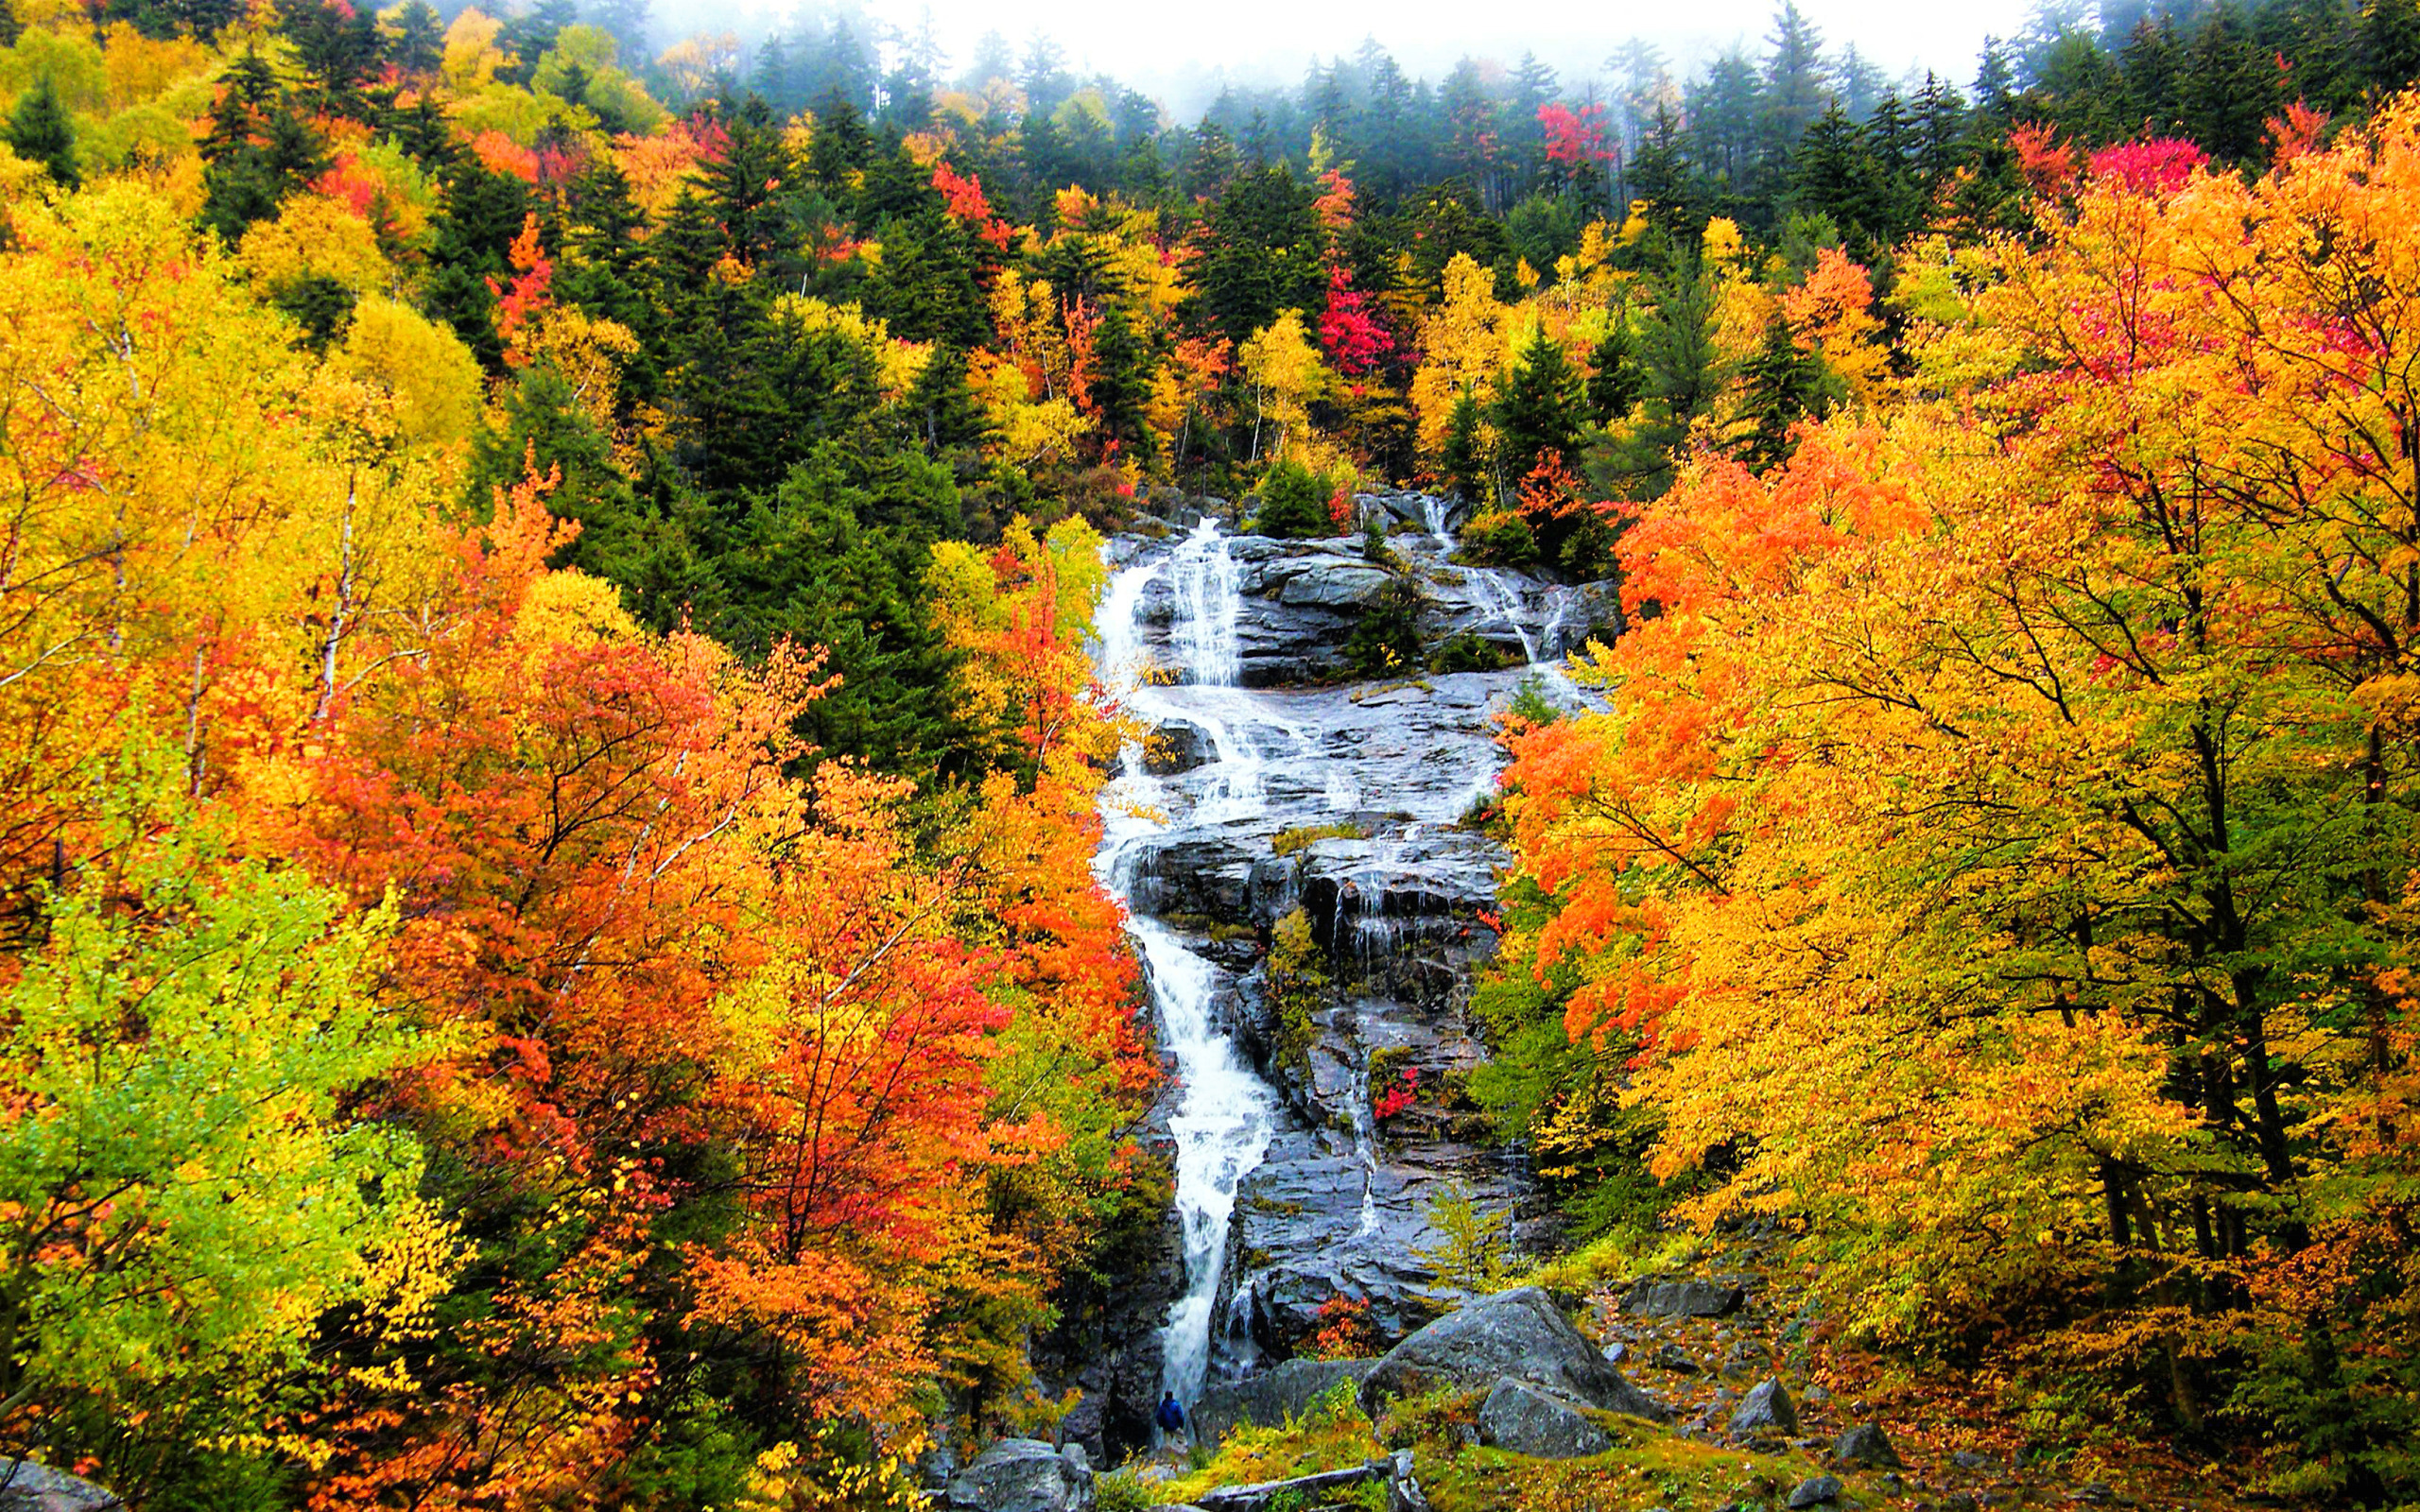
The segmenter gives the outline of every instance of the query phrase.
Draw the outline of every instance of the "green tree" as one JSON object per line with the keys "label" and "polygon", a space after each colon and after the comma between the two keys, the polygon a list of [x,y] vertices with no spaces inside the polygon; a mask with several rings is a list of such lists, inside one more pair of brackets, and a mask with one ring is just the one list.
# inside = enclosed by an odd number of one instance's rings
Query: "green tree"
{"label": "green tree", "polygon": [[[163,814],[119,812],[113,849],[123,871],[75,878],[49,900],[47,939],[0,1003],[0,1079],[9,1089],[0,1178],[0,1405],[39,1404],[58,1453],[98,1455],[105,1480],[130,1497],[187,1481],[177,1461],[211,1440],[264,1432],[285,1387],[309,1367],[314,1318],[339,1304],[384,1305],[370,1262],[414,1228],[441,1254],[441,1230],[418,1200],[419,1153],[407,1135],[349,1115],[350,1094],[436,1048],[372,997],[391,915],[349,916],[343,900],[292,869],[232,860],[210,832]],[[165,761],[133,790],[182,782]]]}
{"label": "green tree", "polygon": [[15,155],[42,166],[59,185],[72,190],[81,182],[76,163],[74,132],[47,73],[19,101],[9,121],[5,135]]}
{"label": "green tree", "polygon": [[1549,335],[1541,324],[1517,354],[1516,365],[1495,399],[1493,417],[1499,435],[1498,460],[1508,487],[1517,486],[1548,452],[1573,456],[1584,421],[1583,381],[1560,341]]}

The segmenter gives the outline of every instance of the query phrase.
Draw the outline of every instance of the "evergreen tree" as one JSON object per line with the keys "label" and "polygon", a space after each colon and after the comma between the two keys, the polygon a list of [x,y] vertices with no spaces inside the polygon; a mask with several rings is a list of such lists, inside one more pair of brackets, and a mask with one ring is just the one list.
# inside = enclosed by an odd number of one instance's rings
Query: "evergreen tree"
{"label": "evergreen tree", "polygon": [[416,77],[434,74],[441,61],[444,26],[436,10],[424,0],[408,0],[395,14],[395,33],[388,47],[388,56],[402,73]]}
{"label": "evergreen tree", "polygon": [[1585,391],[1591,415],[1599,425],[1610,425],[1628,417],[1636,406],[1644,390],[1644,378],[1635,356],[1625,312],[1617,311],[1608,325],[1606,333],[1592,351]]}
{"label": "evergreen tree", "polygon": [[1438,470],[1438,484],[1446,494],[1482,505],[1492,502],[1495,494],[1489,481],[1492,471],[1484,452],[1481,434],[1482,409],[1475,394],[1466,387],[1458,397],[1451,409]]}
{"label": "evergreen tree", "polygon": [[1318,218],[1315,194],[1284,167],[1268,167],[1242,173],[1220,199],[1204,208],[1195,241],[1194,290],[1187,307],[1188,318],[1200,328],[1214,330],[1239,343],[1288,309],[1316,310],[1325,295],[1324,235]]}
{"label": "evergreen tree", "polygon": [[1550,336],[1541,325],[1518,352],[1515,366],[1496,400],[1492,416],[1499,437],[1498,459],[1507,488],[1516,488],[1546,454],[1551,452],[1573,458],[1585,416],[1582,380],[1560,341]]}
{"label": "evergreen tree", "polygon": [[2365,0],[2359,44],[2365,76],[2372,90],[2381,95],[2405,88],[2420,77],[2420,0]]}
{"label": "evergreen tree", "polygon": [[1785,0],[1769,37],[1761,107],[1761,143],[1763,162],[1777,168],[1786,163],[1804,132],[1827,106],[1827,88],[1821,58],[1821,37],[1815,26],[1799,9],[1795,0]]}
{"label": "evergreen tree", "polygon": [[16,156],[41,166],[61,188],[74,189],[81,182],[76,161],[75,134],[49,75],[43,73],[17,103],[7,124],[6,139]]}
{"label": "evergreen tree", "polygon": [[1789,432],[1800,421],[1822,410],[1824,371],[1817,357],[1800,348],[1785,320],[1777,313],[1769,322],[1759,350],[1741,372],[1746,391],[1742,416],[1748,429],[1737,451],[1751,470],[1760,472],[1787,461],[1796,445]]}

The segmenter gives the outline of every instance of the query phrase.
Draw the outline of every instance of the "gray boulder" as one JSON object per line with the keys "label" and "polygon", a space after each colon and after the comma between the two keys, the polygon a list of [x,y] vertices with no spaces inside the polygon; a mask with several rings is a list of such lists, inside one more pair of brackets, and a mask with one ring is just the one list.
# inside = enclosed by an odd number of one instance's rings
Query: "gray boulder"
{"label": "gray boulder", "polygon": [[1722,1317],[1736,1312],[1744,1300],[1743,1289],[1695,1279],[1676,1280],[1642,1280],[1634,1285],[1623,1300],[1624,1311],[1636,1315],[1666,1317]]}
{"label": "gray boulder", "polygon": [[1383,568],[1359,562],[1331,559],[1312,561],[1286,580],[1274,595],[1281,604],[1293,608],[1349,609],[1368,604],[1391,581],[1391,575]]}
{"label": "gray boulder", "polygon": [[1282,1426],[1289,1418],[1301,1418],[1320,1397],[1341,1381],[1361,1382],[1377,1362],[1366,1359],[1339,1361],[1294,1359],[1243,1381],[1210,1386],[1189,1411],[1189,1427],[1196,1441],[1215,1448],[1238,1424],[1249,1422],[1266,1427]]}
{"label": "gray boulder", "polygon": [[1837,1502],[1842,1494],[1843,1486],[1840,1480],[1830,1475],[1820,1475],[1805,1481],[1792,1489],[1788,1498],[1788,1506],[1797,1512],[1809,1508]]}
{"label": "gray boulder", "polygon": [[1030,1439],[1004,1439],[993,1443],[949,1480],[945,1504],[955,1512],[1084,1512],[1095,1504],[1094,1477],[1080,1446],[1064,1452],[1046,1442]]}
{"label": "gray boulder", "polygon": [[1478,1411],[1478,1426],[1481,1442],[1509,1452],[1543,1459],[1570,1459],[1604,1453],[1616,1446],[1613,1437],[1569,1404],[1532,1386],[1509,1379],[1499,1380]]}
{"label": "gray boulder", "polygon": [[1838,1439],[1834,1453],[1836,1463],[1845,1468],[1899,1469],[1906,1468],[1881,1428],[1874,1423],[1851,1426]]}
{"label": "gray boulder", "polygon": [[1801,1431],[1793,1403],[1778,1379],[1768,1379],[1750,1389],[1730,1419],[1728,1427],[1732,1438],[1747,1440],[1793,1437]]}
{"label": "gray boulder", "polygon": [[0,1512],[109,1512],[126,1504],[115,1495],[85,1480],[27,1461],[0,1458]]}
{"label": "gray boulder", "polygon": [[1480,1297],[1411,1334],[1378,1362],[1361,1384],[1361,1405],[1374,1416],[1386,1400],[1443,1386],[1476,1388],[1504,1378],[1525,1382],[1585,1405],[1662,1421],[1669,1417],[1664,1406],[1639,1390],[1568,1321],[1541,1289],[1530,1287]]}

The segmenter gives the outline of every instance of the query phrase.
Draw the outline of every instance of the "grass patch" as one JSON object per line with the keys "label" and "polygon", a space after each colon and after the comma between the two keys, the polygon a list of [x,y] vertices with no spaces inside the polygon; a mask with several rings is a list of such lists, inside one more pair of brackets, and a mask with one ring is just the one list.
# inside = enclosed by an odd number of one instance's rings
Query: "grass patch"
{"label": "grass patch", "polygon": [[1188,1503],[1214,1487],[1284,1479],[1363,1464],[1381,1452],[1369,1418],[1357,1406],[1356,1382],[1340,1380],[1299,1417],[1268,1428],[1244,1422],[1230,1431],[1212,1458],[1184,1477],[1154,1487],[1164,1504]]}
{"label": "grass patch", "polygon": [[[1690,1438],[1634,1418],[1591,1411],[1588,1416],[1612,1436],[1616,1446],[1604,1454],[1562,1462],[1536,1460],[1472,1443],[1484,1390],[1439,1390],[1389,1403],[1375,1427],[1357,1406],[1350,1382],[1340,1383],[1300,1418],[1275,1427],[1238,1426],[1215,1455],[1185,1477],[1151,1487],[1163,1503],[1191,1502],[1217,1486],[1271,1481],[1360,1464],[1393,1449],[1412,1449],[1416,1475],[1436,1512],[1632,1512],[1648,1505],[1678,1512],[1708,1512],[1732,1503],[1778,1508],[1791,1487],[1822,1469],[1804,1453],[1764,1454]],[[1379,1504],[1354,1491],[1329,1492],[1324,1503]],[[1882,1499],[1878,1488],[1854,1487],[1869,1504]]]}
{"label": "grass patch", "polygon": [[1370,833],[1365,827],[1347,821],[1317,825],[1302,826],[1281,832],[1272,838],[1272,850],[1278,857],[1288,857],[1322,840],[1332,839],[1367,839]]}

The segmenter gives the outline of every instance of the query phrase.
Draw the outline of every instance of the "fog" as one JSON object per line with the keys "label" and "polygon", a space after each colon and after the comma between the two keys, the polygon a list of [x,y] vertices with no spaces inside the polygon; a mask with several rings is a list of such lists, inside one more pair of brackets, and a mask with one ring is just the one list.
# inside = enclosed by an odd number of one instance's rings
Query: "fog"
{"label": "fog", "polygon": [[[863,4],[877,35],[894,39],[930,27],[952,75],[966,66],[985,31],[1002,32],[1020,58],[1035,32],[1047,33],[1078,74],[1104,72],[1162,100],[1181,116],[1199,111],[1224,83],[1297,85],[1312,61],[1352,53],[1372,37],[1412,77],[1436,80],[1464,56],[1511,63],[1529,50],[1556,70],[1567,90],[1611,75],[1606,58],[1629,39],[1641,38],[1661,49],[1677,77],[1734,45],[1760,54],[1777,0],[1696,0],[1684,6],[1550,4],[1501,8],[1461,0],[1218,0],[1179,6],[1160,0],[932,0],[925,2]],[[1851,45],[1893,79],[1929,67],[1961,83],[1970,79],[1986,34],[2010,37],[2024,27],[2028,0],[1974,0],[1962,5],[1903,0],[1806,1],[1801,9],[1821,30],[1827,56]],[[655,0],[658,35],[731,30],[752,37],[781,29],[789,13],[858,9],[858,5],[794,6],[765,1]]]}

